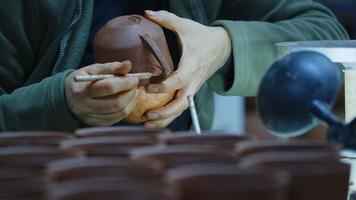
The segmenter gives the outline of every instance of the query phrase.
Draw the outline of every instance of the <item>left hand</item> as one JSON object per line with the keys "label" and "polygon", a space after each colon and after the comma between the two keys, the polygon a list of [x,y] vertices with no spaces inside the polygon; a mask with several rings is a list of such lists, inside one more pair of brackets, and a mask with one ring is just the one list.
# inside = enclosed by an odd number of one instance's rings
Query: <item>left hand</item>
{"label": "left hand", "polygon": [[207,79],[209,79],[227,60],[231,52],[231,41],[229,35],[225,29],[221,27],[214,27],[206,26],[185,18],[181,18],[167,11],[146,11],[146,17],[160,25],[176,33],[182,50],[182,55],[176,71],[166,80],[158,84],[151,84],[147,87],[147,91],[151,93],[163,93],[177,90],[176,96],[170,103],[163,107],[151,110],[145,114],[150,121],[145,122],[145,127],[165,127],[186,110],[189,106],[187,96],[195,94]]}

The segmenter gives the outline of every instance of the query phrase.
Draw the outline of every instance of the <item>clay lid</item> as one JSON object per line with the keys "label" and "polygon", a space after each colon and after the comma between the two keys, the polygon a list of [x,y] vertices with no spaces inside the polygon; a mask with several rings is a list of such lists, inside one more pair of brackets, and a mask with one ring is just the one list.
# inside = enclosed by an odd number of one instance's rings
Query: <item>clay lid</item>
{"label": "clay lid", "polygon": [[173,188],[166,184],[156,180],[134,182],[124,181],[115,178],[109,179],[100,179],[96,178],[94,179],[84,179],[64,182],[58,183],[52,183],[49,187],[49,193],[50,199],[57,200],[118,200],[116,199],[125,200],[172,200],[177,198],[177,194]]}
{"label": "clay lid", "polygon": [[130,157],[134,160],[138,162],[149,166],[153,164],[158,166],[157,162],[162,164],[165,168],[169,168],[174,167],[180,165],[184,165],[196,163],[227,163],[236,162],[237,159],[231,152],[223,150],[215,146],[211,146],[205,145],[204,146],[198,145],[174,145],[170,146],[160,145],[155,145],[157,146],[146,147],[135,149],[130,152]]}
{"label": "clay lid", "polygon": [[318,142],[307,140],[293,140],[277,139],[273,139],[275,140],[247,141],[238,143],[235,148],[235,152],[241,157],[243,157],[252,154],[263,152],[267,152],[271,151],[275,152],[282,151],[309,151],[320,150],[333,152],[337,154],[339,149],[337,145],[328,144],[324,142]]}
{"label": "clay lid", "polygon": [[119,127],[102,127],[88,128],[80,129],[76,130],[75,134],[76,136],[81,138],[90,137],[96,137],[101,136],[99,137],[106,136],[143,136],[155,138],[158,134],[170,132],[168,129],[144,128],[145,127],[135,126],[121,126]]}
{"label": "clay lid", "polygon": [[106,136],[104,137],[82,138],[63,141],[61,144],[61,148],[67,151],[76,152],[81,152],[87,155],[94,156],[104,156],[102,155],[111,156],[126,156],[131,149],[133,148],[145,146],[152,145],[156,143],[155,139],[144,137],[146,136],[138,137],[126,137]]}
{"label": "clay lid", "polygon": [[48,164],[47,167],[47,173],[48,177],[52,180],[59,181],[64,181],[87,178],[102,177],[121,177],[124,179],[132,180],[134,179],[138,180],[142,179],[142,180],[146,179],[159,178],[161,174],[160,165],[155,168],[151,168],[139,165],[127,159],[114,158],[96,157],[76,157],[78,158],[73,158],[55,161]]}
{"label": "clay lid", "polygon": [[173,133],[167,133],[159,135],[159,140],[163,143],[169,145],[176,145],[181,144],[190,145],[213,145],[229,147],[233,148],[235,144],[239,142],[246,141],[248,138],[245,136],[240,135],[224,134],[216,132],[206,132],[200,135],[198,135],[194,132],[177,132]]}
{"label": "clay lid", "polygon": [[19,167],[44,167],[46,163],[54,160],[66,158],[70,156],[68,153],[55,147],[36,147],[20,146],[18,147],[4,147],[0,148],[0,166]]}
{"label": "clay lid", "polygon": [[289,181],[290,180],[288,172],[278,169],[264,167],[256,168],[257,167],[244,168],[233,165],[211,165],[197,164],[177,167],[167,171],[166,176],[166,180],[171,183],[176,184],[181,190],[183,199],[202,199],[206,200],[221,199],[227,200],[240,199],[258,200],[256,199],[281,200],[286,200]]}
{"label": "clay lid", "polygon": [[12,146],[16,145],[17,146],[21,145],[26,146],[30,146],[34,145],[39,146],[55,146],[59,144],[59,142],[65,139],[69,139],[71,136],[70,134],[61,132],[36,131],[31,131],[33,132],[9,132],[1,133],[0,136],[0,147],[3,146]]}

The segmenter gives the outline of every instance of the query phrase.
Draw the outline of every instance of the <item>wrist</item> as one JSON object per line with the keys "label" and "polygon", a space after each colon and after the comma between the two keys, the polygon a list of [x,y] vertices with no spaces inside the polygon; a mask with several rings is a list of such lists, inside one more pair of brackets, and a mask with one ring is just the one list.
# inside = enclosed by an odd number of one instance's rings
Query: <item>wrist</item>
{"label": "wrist", "polygon": [[216,27],[210,27],[214,29],[214,31],[212,31],[213,35],[214,36],[210,39],[215,42],[214,48],[214,52],[216,52],[215,57],[214,67],[216,65],[214,73],[220,69],[227,62],[231,55],[232,49],[232,44],[231,39],[229,34],[225,28],[218,26],[214,26]]}
{"label": "wrist", "polygon": [[231,55],[232,49],[232,42],[230,36],[228,32],[225,28],[221,27],[216,27],[218,32],[218,35],[220,39],[219,41],[222,46],[220,50],[221,50],[222,66],[228,60]]}

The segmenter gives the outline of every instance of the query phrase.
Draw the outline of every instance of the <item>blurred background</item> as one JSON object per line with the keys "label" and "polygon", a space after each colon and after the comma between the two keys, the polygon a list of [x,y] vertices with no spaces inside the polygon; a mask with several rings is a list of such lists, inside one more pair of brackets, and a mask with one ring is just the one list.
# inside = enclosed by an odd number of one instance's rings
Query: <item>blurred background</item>
{"label": "blurred background", "polygon": [[[356,40],[356,0],[317,0],[317,2],[321,3],[326,6],[333,11],[339,20],[347,30],[350,36],[350,38]],[[245,99],[246,101],[245,107],[246,111],[246,121],[245,128],[247,133],[251,135],[256,136],[260,138],[269,138],[274,137],[269,134],[268,135],[266,130],[261,123],[256,113],[256,97],[249,97]],[[342,88],[337,102],[334,108],[334,113],[343,119],[345,114],[344,109],[344,89]],[[310,138],[317,140],[324,140],[326,128],[321,125],[320,126],[312,130],[311,133],[304,136]]]}

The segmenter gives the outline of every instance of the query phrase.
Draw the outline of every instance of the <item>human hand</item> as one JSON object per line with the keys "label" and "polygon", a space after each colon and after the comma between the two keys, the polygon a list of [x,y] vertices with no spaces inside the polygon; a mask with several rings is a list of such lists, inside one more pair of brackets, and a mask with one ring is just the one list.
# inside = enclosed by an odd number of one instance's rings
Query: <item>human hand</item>
{"label": "human hand", "polygon": [[164,27],[176,33],[182,50],[182,55],[176,71],[166,80],[158,84],[152,84],[147,87],[147,91],[151,93],[163,93],[177,90],[175,98],[166,106],[148,111],[146,115],[149,120],[144,124],[148,127],[165,127],[186,110],[189,106],[187,97],[196,93],[204,83],[208,79],[226,62],[231,52],[231,40],[226,30],[221,27],[212,27],[203,25],[188,19],[182,18],[166,11],[146,11],[146,17]]}
{"label": "human hand", "polygon": [[92,82],[75,82],[74,77],[78,75],[116,74],[121,75],[127,74],[131,69],[131,62],[126,61],[124,62],[116,62],[101,64],[95,64],[82,68],[71,73],[65,80],[65,91],[67,103],[71,111],[79,120],[88,125],[95,126],[107,126],[112,125],[128,116],[136,106],[136,97],[138,92],[137,87],[139,80],[134,77],[118,77],[107,78]]}

